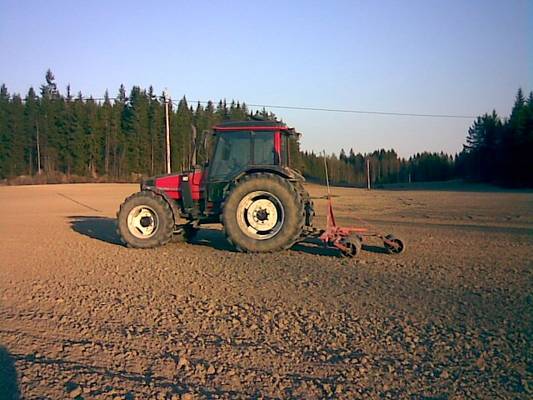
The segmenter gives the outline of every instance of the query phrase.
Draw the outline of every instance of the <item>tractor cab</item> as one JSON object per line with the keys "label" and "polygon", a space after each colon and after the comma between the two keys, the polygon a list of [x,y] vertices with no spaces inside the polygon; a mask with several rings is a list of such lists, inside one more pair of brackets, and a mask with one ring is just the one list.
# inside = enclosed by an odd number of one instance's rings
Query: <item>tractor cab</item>
{"label": "tractor cab", "polygon": [[235,176],[251,168],[261,166],[272,167],[278,171],[289,167],[289,137],[296,134],[294,130],[279,122],[253,121],[244,122],[229,122],[215,126],[214,131],[215,145],[209,175],[209,181],[215,181],[231,179]]}
{"label": "tractor cab", "polygon": [[207,209],[211,208],[216,215],[229,185],[247,174],[258,172],[270,172],[281,176],[286,179],[302,180],[303,178],[299,173],[290,167],[290,138],[297,135],[294,129],[287,127],[284,123],[267,121],[246,121],[242,122],[228,122],[215,126],[213,132],[213,149],[211,158],[206,166],[204,189]]}

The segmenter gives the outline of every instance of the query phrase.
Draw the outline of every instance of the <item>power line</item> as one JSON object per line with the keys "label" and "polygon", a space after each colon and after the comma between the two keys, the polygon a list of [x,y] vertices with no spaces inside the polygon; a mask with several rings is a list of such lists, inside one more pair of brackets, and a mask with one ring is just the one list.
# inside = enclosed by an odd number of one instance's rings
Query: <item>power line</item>
{"label": "power line", "polygon": [[[250,104],[246,103],[247,106],[252,107],[256,107],[276,109],[301,110],[306,111],[332,112],[343,113],[364,114],[377,115],[400,116],[417,117],[444,118],[469,119],[477,118],[476,116],[466,115],[442,114],[411,113],[378,111],[347,109],[326,108],[295,106],[278,105],[260,104]],[[208,101],[191,100],[188,102],[193,103],[208,104]],[[174,105],[178,105],[178,102],[173,101]]]}
{"label": "power line", "polygon": [[[395,116],[431,118],[472,119],[478,118],[476,116],[468,115],[446,114],[420,113],[413,113],[395,112],[372,110],[342,109],[298,106],[263,104],[252,104],[243,102],[242,104],[245,104],[250,107],[277,109],[297,110],[304,111],[333,112],[340,113],[361,114],[372,115]],[[187,100],[188,104],[198,103],[203,104],[217,104],[211,101],[197,100]],[[96,98],[90,97],[83,97],[82,101],[104,101],[107,99],[100,97]],[[119,99],[115,97],[108,97],[107,100],[114,101]],[[171,103],[177,106],[179,105],[179,101],[172,100]],[[69,101],[80,101],[78,97],[73,98]],[[20,100],[25,101],[25,98]]]}

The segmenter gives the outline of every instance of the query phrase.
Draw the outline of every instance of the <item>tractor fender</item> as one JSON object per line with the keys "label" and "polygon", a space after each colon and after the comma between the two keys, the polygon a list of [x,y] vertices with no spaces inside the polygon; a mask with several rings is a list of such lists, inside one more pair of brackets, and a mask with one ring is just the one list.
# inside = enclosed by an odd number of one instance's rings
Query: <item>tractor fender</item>
{"label": "tractor fender", "polygon": [[173,215],[174,223],[176,226],[178,224],[180,217],[181,219],[180,211],[176,202],[172,199],[162,190],[158,189],[154,187],[145,187],[144,190],[153,192],[167,202],[171,209]]}
{"label": "tractor fender", "polygon": [[248,168],[236,175],[228,182],[223,191],[224,197],[225,199],[233,187],[244,177],[254,173],[269,173],[274,174],[279,176],[290,181],[295,180],[295,179],[292,175],[290,170],[281,167],[273,166],[262,166],[260,167],[254,167]]}
{"label": "tractor fender", "polygon": [[305,178],[298,172],[292,169],[286,168],[279,166],[258,166],[246,169],[237,175],[232,179],[232,182],[236,182],[240,180],[243,176],[248,175],[254,173],[259,173],[263,172],[278,175],[290,181],[305,181]]}

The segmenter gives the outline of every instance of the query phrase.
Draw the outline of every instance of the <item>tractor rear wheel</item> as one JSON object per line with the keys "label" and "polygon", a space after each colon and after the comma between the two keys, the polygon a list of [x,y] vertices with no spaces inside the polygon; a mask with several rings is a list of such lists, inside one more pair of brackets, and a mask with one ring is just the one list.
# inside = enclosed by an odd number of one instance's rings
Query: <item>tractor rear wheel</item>
{"label": "tractor rear wheel", "polygon": [[117,217],[118,232],[122,239],[128,247],[139,248],[151,248],[163,245],[171,240],[174,227],[174,220],[171,208],[167,202],[159,195],[149,190],[145,190],[134,194],[128,197],[120,207]]}
{"label": "tractor rear wheel", "polygon": [[251,252],[269,252],[289,248],[300,238],[305,222],[306,215],[303,200],[295,186],[290,182],[277,175],[269,173],[255,173],[244,177],[231,190],[223,206],[222,221],[227,239],[240,251]]}

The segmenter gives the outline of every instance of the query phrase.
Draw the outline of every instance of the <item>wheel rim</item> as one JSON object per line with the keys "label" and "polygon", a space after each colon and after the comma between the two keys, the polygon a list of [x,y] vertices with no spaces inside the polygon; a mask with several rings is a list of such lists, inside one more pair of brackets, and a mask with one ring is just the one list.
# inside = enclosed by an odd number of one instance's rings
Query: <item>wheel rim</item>
{"label": "wheel rim", "polygon": [[158,217],[156,213],[152,208],[145,205],[134,207],[129,213],[127,220],[128,229],[131,234],[140,239],[147,239],[153,236],[157,230],[159,223]]}
{"label": "wheel rim", "polygon": [[240,228],[247,236],[257,240],[264,240],[274,237],[281,229],[284,222],[284,209],[280,200],[271,193],[263,191],[255,191],[245,196],[239,203],[237,210],[237,221]]}

